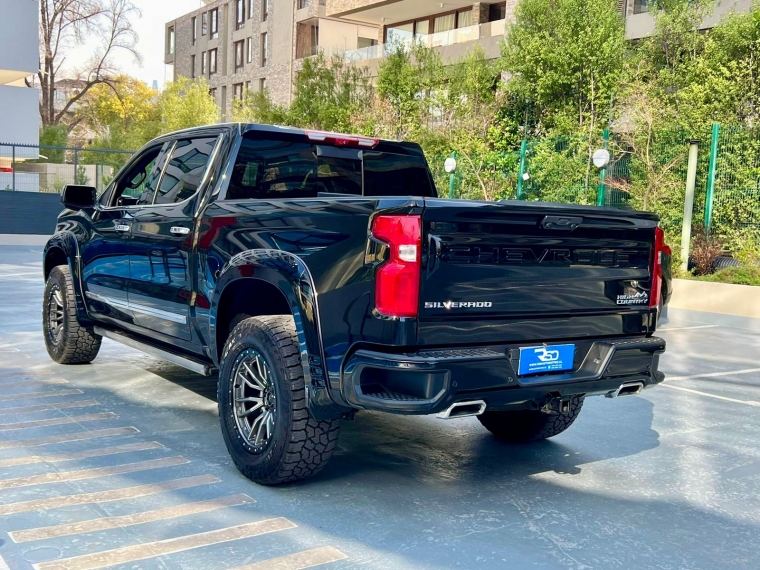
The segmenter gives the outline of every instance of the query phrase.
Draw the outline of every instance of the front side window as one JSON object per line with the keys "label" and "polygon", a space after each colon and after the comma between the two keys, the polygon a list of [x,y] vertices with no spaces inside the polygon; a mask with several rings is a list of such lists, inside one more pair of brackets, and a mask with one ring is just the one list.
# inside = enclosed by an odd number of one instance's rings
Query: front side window
{"label": "front side window", "polygon": [[201,138],[197,139],[178,141],[167,165],[155,198],[155,204],[169,204],[182,202],[193,196],[197,191],[203,178],[216,142],[217,138]]}

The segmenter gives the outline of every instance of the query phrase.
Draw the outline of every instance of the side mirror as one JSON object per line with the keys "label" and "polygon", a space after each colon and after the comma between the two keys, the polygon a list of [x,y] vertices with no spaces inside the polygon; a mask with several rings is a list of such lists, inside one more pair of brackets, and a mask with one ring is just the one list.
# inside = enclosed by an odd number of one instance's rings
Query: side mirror
{"label": "side mirror", "polygon": [[62,189],[61,201],[67,208],[77,210],[94,207],[96,200],[97,191],[95,187],[79,185],[67,185]]}

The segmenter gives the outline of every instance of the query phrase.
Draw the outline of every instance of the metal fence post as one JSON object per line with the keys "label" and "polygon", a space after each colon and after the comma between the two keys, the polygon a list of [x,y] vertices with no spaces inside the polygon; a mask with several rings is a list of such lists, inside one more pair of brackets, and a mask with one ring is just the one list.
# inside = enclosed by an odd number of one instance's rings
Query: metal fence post
{"label": "metal fence post", "polygon": [[704,222],[705,230],[709,232],[711,222],[714,198],[714,191],[716,172],[716,166],[718,151],[718,146],[720,130],[720,123],[713,123],[710,154],[708,174]]}
{"label": "metal fence post", "polygon": [[684,215],[682,228],[681,245],[681,256],[682,260],[681,267],[684,272],[688,271],[688,262],[689,258],[693,208],[695,189],[698,160],[698,153],[699,141],[692,139],[689,143],[689,148],[684,206]]}
{"label": "metal fence post", "polygon": [[[455,190],[456,180],[456,169],[451,172],[450,176],[449,193],[449,199],[453,199]],[[456,151],[453,151],[451,157],[456,160],[457,155]]]}
{"label": "metal fence post", "polygon": [[78,148],[74,148],[74,170],[73,183],[76,184],[79,182],[78,177],[79,176],[78,169]]}
{"label": "metal fence post", "polygon": [[11,164],[12,176],[12,191],[15,191],[16,187],[15,188],[16,180],[16,146],[12,144],[12,160]]}
{"label": "metal fence post", "polygon": [[[600,170],[600,175],[598,191],[597,202],[597,206],[604,206],[605,202],[606,195],[605,188],[605,181],[607,170],[606,166]],[[607,149],[610,135],[609,129],[605,128],[603,132],[603,149]]]}
{"label": "metal fence post", "polygon": [[524,138],[521,144],[520,152],[519,167],[517,186],[517,200],[521,200],[523,191],[523,178],[525,171],[526,154],[527,146],[527,140],[528,139]]}

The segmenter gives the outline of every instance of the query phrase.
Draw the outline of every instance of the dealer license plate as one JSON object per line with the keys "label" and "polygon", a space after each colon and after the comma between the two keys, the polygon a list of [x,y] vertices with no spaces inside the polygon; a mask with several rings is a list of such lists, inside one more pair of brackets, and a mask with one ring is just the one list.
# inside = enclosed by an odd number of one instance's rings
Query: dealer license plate
{"label": "dealer license plate", "polygon": [[566,344],[564,345],[547,345],[532,347],[524,347],[520,348],[520,357],[518,374],[522,376],[541,373],[560,371],[564,371],[573,369],[573,364],[575,348],[575,344]]}

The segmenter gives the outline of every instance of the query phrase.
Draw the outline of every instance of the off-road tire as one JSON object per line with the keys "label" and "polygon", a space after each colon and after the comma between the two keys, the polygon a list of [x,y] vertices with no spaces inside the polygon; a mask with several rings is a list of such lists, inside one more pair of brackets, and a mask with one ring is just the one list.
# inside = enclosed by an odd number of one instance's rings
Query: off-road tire
{"label": "off-road tire", "polygon": [[581,410],[585,395],[570,396],[570,412],[566,414],[547,414],[540,411],[525,410],[515,411],[487,411],[478,417],[481,424],[500,440],[511,443],[521,443],[538,441],[558,435],[568,429],[574,422]]}
{"label": "off-road tire", "polygon": [[[47,351],[52,360],[60,364],[81,364],[88,363],[95,359],[101,347],[102,337],[96,334],[91,327],[83,326],[77,321],[75,292],[70,268],[64,264],[53,268],[47,280],[43,300],[43,332]],[[62,334],[55,338],[50,332],[51,317],[48,305],[52,294],[59,290],[63,305],[61,310],[63,320]]]}
{"label": "off-road tire", "polygon": [[[315,475],[325,466],[336,448],[340,427],[340,419],[318,421],[310,417],[307,407],[304,377],[297,335],[293,318],[289,316],[263,316],[247,318],[235,326],[223,350],[218,390],[220,420],[225,443],[236,466],[244,476],[261,485],[276,485],[295,481]],[[252,348],[265,359],[275,389],[276,407],[273,434],[262,451],[256,452],[241,433],[235,418],[235,379],[233,375],[236,363],[242,354]]]}

